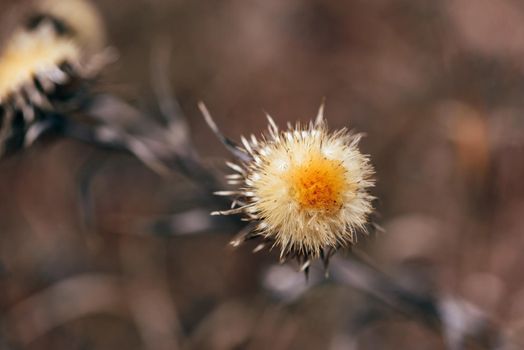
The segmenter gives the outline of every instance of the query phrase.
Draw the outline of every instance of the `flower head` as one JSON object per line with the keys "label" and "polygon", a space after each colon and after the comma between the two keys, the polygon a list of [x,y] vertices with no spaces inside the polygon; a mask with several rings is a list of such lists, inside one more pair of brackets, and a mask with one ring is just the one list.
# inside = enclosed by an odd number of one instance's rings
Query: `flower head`
{"label": "flower head", "polygon": [[111,50],[104,47],[104,31],[98,12],[90,3],[84,0],[41,0],[32,10],[7,36],[0,51],[0,117],[4,121],[0,133],[0,156],[9,148],[16,149],[29,144],[48,128],[50,123],[43,123],[44,117],[58,113],[74,111],[84,105],[89,96],[87,92],[93,80],[105,64],[112,60],[114,55]]}
{"label": "flower head", "polygon": [[[363,155],[357,147],[361,136],[353,134],[344,129],[329,133],[321,108],[315,121],[306,126],[298,124],[281,132],[269,115],[269,132],[258,139],[252,135],[250,139],[242,138],[242,145],[235,148],[241,159],[241,164],[227,163],[236,172],[228,177],[229,183],[238,189],[231,191],[220,191],[220,195],[236,196],[232,209],[214,213],[224,215],[240,213],[252,223],[252,230],[231,243],[237,245],[247,238],[261,236],[280,248],[282,258],[293,256],[306,263],[312,258],[320,257],[327,259],[337,248],[350,245],[355,242],[357,231],[364,230],[372,209],[372,196],[367,192],[374,184],[372,167],[367,156]],[[216,130],[216,125],[208,118],[211,126]]]}
{"label": "flower head", "polygon": [[[104,38],[102,23],[96,10],[87,2],[83,0],[44,0],[22,24],[15,29],[5,43],[0,54],[0,102],[4,104],[9,103],[21,109],[24,104],[44,104],[43,100],[48,99],[57,87],[70,83],[76,79],[86,78],[97,72],[100,61]],[[27,98],[19,96],[27,94]]]}

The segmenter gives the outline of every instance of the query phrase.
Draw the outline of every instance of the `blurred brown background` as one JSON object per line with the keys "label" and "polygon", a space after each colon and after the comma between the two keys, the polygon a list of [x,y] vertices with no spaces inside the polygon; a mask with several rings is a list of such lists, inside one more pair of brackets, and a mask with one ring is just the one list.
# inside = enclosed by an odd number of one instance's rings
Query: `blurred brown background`
{"label": "blurred brown background", "polygon": [[[377,169],[378,222],[387,232],[360,238],[358,248],[392,274],[412,261],[431,271],[431,287],[419,281],[420,288],[433,288],[438,295],[457,294],[490,315],[503,332],[516,339],[524,339],[523,225],[524,221],[524,4],[517,0],[453,0],[261,1],[100,0],[96,2],[107,22],[110,42],[120,51],[120,60],[109,69],[103,83],[115,93],[143,107],[151,104],[149,65],[152,47],[161,39],[168,40],[172,48],[171,83],[189,121],[197,148],[217,169],[228,156],[204,124],[195,104],[203,99],[226,134],[235,139],[241,134],[259,133],[266,127],[265,110],[279,123],[311,120],[324,97],[330,128],[348,127],[367,134],[361,145]],[[264,272],[277,258],[264,252],[252,255],[248,246],[234,251],[226,245],[235,232],[232,228],[197,236],[161,237],[145,229],[144,222],[187,210],[211,210],[206,194],[186,179],[162,180],[130,157],[64,139],[36,146],[0,164],[0,302],[5,349],[362,349],[444,349],[443,337],[410,318],[392,315],[348,337],[347,322],[362,308],[363,300],[351,290],[329,284],[313,289],[291,304],[281,303],[262,287]],[[88,182],[89,214],[81,210],[79,186],[83,182]]]}

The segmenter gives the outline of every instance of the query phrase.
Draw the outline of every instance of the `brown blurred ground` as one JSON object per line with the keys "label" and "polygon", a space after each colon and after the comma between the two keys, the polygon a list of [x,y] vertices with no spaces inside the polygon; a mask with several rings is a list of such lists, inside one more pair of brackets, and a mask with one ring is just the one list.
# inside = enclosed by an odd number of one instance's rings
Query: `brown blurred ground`
{"label": "brown blurred ground", "polygon": [[[226,154],[203,123],[195,104],[203,99],[225,132],[235,139],[241,134],[258,133],[265,128],[264,110],[271,114],[279,124],[312,119],[323,97],[327,99],[326,116],[332,128],[349,127],[367,134],[361,148],[371,156],[377,173],[378,221],[387,232],[359,239],[359,249],[370,255],[384,270],[393,271],[407,261],[425,261],[432,266],[438,292],[462,296],[492,315],[505,331],[524,340],[523,224],[524,196],[524,7],[518,0],[360,1],[205,1],[128,1],[97,1],[108,24],[111,42],[121,53],[120,61],[111,68],[104,81],[111,90],[139,104],[151,103],[148,62],[153,44],[162,37],[169,40],[173,50],[171,80],[189,122],[199,151],[216,164]],[[162,333],[162,322],[175,334],[185,334],[184,347],[195,349],[442,349],[443,339],[415,321],[392,317],[362,331],[357,338],[343,337],[346,321],[358,310],[361,300],[345,289],[328,285],[310,292],[291,307],[272,301],[259,285],[261,271],[275,259],[264,252],[252,256],[248,249],[233,251],[226,246],[232,234],[173,238],[152,237],[138,228],[140,220],[208,202],[183,180],[161,180],[130,157],[65,140],[43,144],[0,164],[0,278],[0,306],[4,311],[55,284],[82,274],[110,274],[117,277],[122,300],[132,300],[114,312],[90,315],[55,327],[28,344],[27,349],[165,349],[174,336]],[[90,190],[95,215],[94,226],[85,226],[78,200],[78,180],[89,164],[94,164]],[[10,329],[8,337],[18,338]]]}

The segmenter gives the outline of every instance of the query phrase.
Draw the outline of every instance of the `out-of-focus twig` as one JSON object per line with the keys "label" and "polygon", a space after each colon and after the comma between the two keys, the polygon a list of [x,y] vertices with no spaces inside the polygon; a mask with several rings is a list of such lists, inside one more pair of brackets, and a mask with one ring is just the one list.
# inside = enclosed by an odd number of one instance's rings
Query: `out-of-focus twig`
{"label": "out-of-focus twig", "polygon": [[151,83],[158,105],[161,115],[166,123],[172,131],[172,141],[177,143],[177,148],[181,154],[186,154],[186,156],[194,156],[194,149],[191,145],[190,136],[190,130],[186,118],[185,118],[178,102],[175,98],[171,85],[169,83],[169,71],[167,67],[169,67],[171,56],[171,46],[166,38],[160,38],[154,45],[151,56]]}
{"label": "out-of-focus twig", "polygon": [[[387,310],[391,310],[410,318],[416,319],[428,327],[441,333],[444,338],[449,349],[454,350],[464,349],[467,344],[472,343],[484,349],[508,350],[518,348],[486,313],[465,300],[450,295],[440,296],[438,292],[432,291],[413,290],[403,284],[359,259],[352,256],[345,259],[336,256],[332,261],[329,269],[330,275],[328,281],[349,287],[382,304]],[[283,298],[288,302],[297,300],[305,290],[304,285],[299,283],[293,283],[285,289],[280,288],[283,280],[289,280],[288,276],[281,275],[292,273],[299,275],[296,271],[285,271],[279,268],[270,270],[265,279],[265,286],[279,298]],[[311,287],[323,281],[314,274],[309,282]]]}
{"label": "out-of-focus twig", "polygon": [[441,296],[436,292],[432,294],[412,291],[383,273],[372,268],[354,258],[334,260],[331,266],[332,280],[355,289],[380,301],[390,308],[421,321],[428,326],[442,332],[450,350],[456,350],[463,349],[468,342],[474,343],[486,349],[510,349],[512,345],[510,341],[488,316],[479,309],[466,301],[452,296]]}
{"label": "out-of-focus twig", "polygon": [[110,275],[94,274],[87,274],[69,278],[59,282],[17,304],[12,307],[5,316],[4,321],[9,332],[16,342],[26,345],[53,329],[70,321],[96,313],[123,314],[126,309],[126,300],[121,298],[122,293],[121,280]]}
{"label": "out-of-focus twig", "polygon": [[164,262],[161,255],[163,242],[153,241],[143,242],[125,237],[121,240],[120,249],[121,262],[125,275],[125,288],[130,311],[144,344],[144,348],[148,350],[174,350],[179,349],[182,336],[182,332],[178,318],[175,305],[170,295],[165,270]]}
{"label": "out-of-focus twig", "polygon": [[190,129],[187,120],[182,111],[179,104],[174,95],[169,79],[169,68],[171,53],[171,47],[166,39],[158,39],[158,40],[152,51],[151,66],[151,83],[161,115],[166,123],[166,129],[164,143],[169,146],[170,157],[165,158],[167,167],[171,170],[175,169],[193,181],[197,182],[201,186],[209,193],[213,193],[221,188],[221,181],[216,174],[206,167],[203,161],[197,152],[190,135]]}

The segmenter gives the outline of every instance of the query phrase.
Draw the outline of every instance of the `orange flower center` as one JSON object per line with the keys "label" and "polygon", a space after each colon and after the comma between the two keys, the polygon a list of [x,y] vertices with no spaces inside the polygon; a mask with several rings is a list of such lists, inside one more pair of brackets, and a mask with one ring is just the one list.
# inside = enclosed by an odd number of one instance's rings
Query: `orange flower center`
{"label": "orange flower center", "polygon": [[332,213],[340,210],[343,204],[343,194],[347,189],[347,185],[345,177],[345,169],[341,163],[336,161],[327,159],[319,154],[310,158],[298,166],[292,166],[288,174],[291,185],[291,193],[293,197],[302,209],[310,209],[320,211],[326,213]]}

